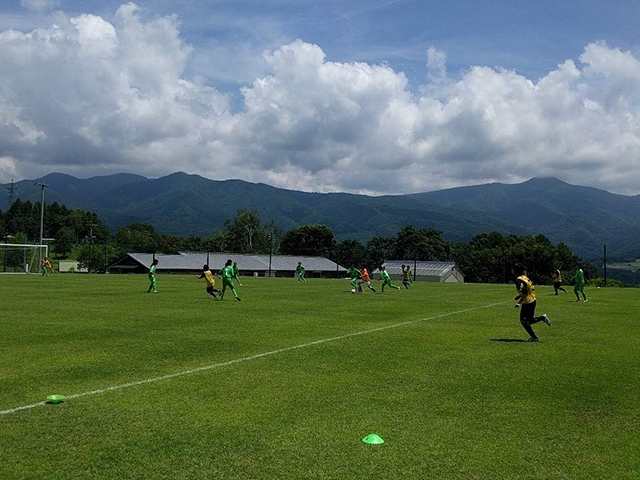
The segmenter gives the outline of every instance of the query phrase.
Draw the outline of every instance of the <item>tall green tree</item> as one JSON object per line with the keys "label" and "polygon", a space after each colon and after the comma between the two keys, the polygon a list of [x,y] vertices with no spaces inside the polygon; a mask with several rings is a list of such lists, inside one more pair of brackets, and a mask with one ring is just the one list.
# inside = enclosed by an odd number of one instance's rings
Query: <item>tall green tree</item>
{"label": "tall green tree", "polygon": [[215,233],[207,237],[204,242],[205,250],[212,252],[223,252],[228,251],[229,247],[231,244],[230,237],[228,231],[224,229],[215,231]]}
{"label": "tall green tree", "polygon": [[368,255],[367,248],[357,240],[347,239],[337,244],[333,250],[332,259],[338,264],[348,268],[351,267],[358,267],[366,265]]}
{"label": "tall green tree", "polygon": [[411,224],[398,232],[394,252],[394,258],[399,259],[436,260],[448,260],[451,253],[451,243],[443,237],[443,232],[428,227],[417,230]]}
{"label": "tall green tree", "polygon": [[385,260],[390,260],[394,259],[394,255],[396,248],[396,239],[392,237],[380,237],[376,236],[367,242],[367,257],[366,264],[370,267],[374,269],[383,264]]}
{"label": "tall green tree", "polygon": [[257,210],[250,211],[243,207],[238,210],[234,218],[225,222],[225,226],[228,236],[230,250],[239,253],[262,253],[268,250],[268,239]]}
{"label": "tall green tree", "polygon": [[319,225],[309,225],[285,232],[280,241],[280,252],[285,255],[318,256],[329,257],[331,254],[335,245],[335,237],[332,230],[328,227],[324,225]]}
{"label": "tall green tree", "polygon": [[64,227],[59,229],[55,237],[54,245],[54,249],[56,254],[59,258],[64,258],[68,256],[71,252],[75,243],[75,235],[73,231],[70,227]]}
{"label": "tall green tree", "polygon": [[115,241],[121,253],[131,252],[148,253],[153,253],[159,250],[160,242],[159,236],[152,225],[144,223],[135,223],[128,226],[120,226],[115,237]]}

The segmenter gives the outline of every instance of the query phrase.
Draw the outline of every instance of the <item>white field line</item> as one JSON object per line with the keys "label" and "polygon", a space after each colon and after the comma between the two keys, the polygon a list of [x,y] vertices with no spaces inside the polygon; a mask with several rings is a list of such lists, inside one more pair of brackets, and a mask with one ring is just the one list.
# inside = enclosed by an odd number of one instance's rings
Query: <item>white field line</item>
{"label": "white field line", "polygon": [[[509,302],[498,302],[496,303],[441,314],[431,317],[407,321],[391,325],[318,340],[306,343],[283,348],[258,354],[200,367],[188,370],[141,380],[108,387],[101,389],[69,395],[65,395],[65,400],[100,394],[113,391],[175,378],[253,360],[286,352],[367,334],[374,333],[449,316],[501,305]],[[4,410],[0,410],[0,415],[5,415],[46,405],[45,401],[35,403],[16,407]]]}

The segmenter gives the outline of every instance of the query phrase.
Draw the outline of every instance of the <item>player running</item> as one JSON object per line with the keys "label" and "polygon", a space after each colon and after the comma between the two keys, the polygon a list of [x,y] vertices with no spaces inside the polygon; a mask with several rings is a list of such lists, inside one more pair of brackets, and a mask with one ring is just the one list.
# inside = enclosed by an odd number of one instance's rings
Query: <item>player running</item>
{"label": "player running", "polygon": [[389,274],[386,270],[386,266],[381,266],[379,267],[380,273],[380,280],[383,282],[382,285],[381,293],[384,293],[384,289],[386,285],[397,290],[400,291],[400,287],[393,285],[392,280]]}
{"label": "player running", "polygon": [[575,283],[574,287],[574,291],[576,298],[576,302],[580,301],[579,293],[581,293],[585,304],[588,300],[584,291],[585,283],[584,271],[579,267],[574,277]]}
{"label": "player running", "polygon": [[362,284],[365,284],[373,293],[377,293],[374,287],[372,287],[371,282],[370,275],[367,268],[363,266],[361,269],[360,281],[359,279],[358,284],[358,291],[362,293]]}
{"label": "player running", "polygon": [[237,262],[233,262],[233,280],[235,280],[238,284],[239,286],[243,286],[242,285],[239,279],[239,267],[237,266]]}
{"label": "player running", "polygon": [[150,281],[150,285],[147,291],[147,293],[158,293],[156,285],[156,272],[158,263],[158,259],[153,259],[151,266],[149,268],[148,277]]}
{"label": "player running", "polygon": [[537,342],[540,341],[530,326],[541,321],[551,326],[550,318],[545,314],[534,318],[535,313],[536,303],[535,289],[531,281],[527,276],[526,268],[515,264],[512,268],[512,273],[517,276],[515,283],[518,294],[514,300],[516,301],[515,308],[520,308],[520,322],[530,336],[528,342]]}
{"label": "player running", "polygon": [[221,292],[215,288],[215,281],[213,273],[210,271],[209,267],[206,263],[203,267],[203,271],[199,274],[195,274],[196,278],[205,278],[207,283],[206,292],[212,296],[214,300],[217,298],[217,294]]}
{"label": "player running", "polygon": [[559,269],[558,268],[555,272],[554,283],[553,288],[554,286],[555,294],[557,297],[559,290],[560,290],[567,294],[567,290],[562,287],[562,275]]}
{"label": "player running", "polygon": [[401,267],[402,269],[402,283],[404,287],[408,290],[411,285],[409,274],[410,270],[408,266],[405,267],[404,263]]}
{"label": "player running", "polygon": [[225,266],[221,269],[220,274],[222,278],[222,290],[220,294],[220,300],[223,300],[226,289],[230,288],[235,297],[237,301],[242,301],[238,294],[233,285],[233,270],[232,261],[230,258],[225,264]]}
{"label": "player running", "polygon": [[296,268],[296,281],[298,282],[302,281],[306,282],[305,273],[305,269],[301,262],[298,262],[298,264]]}
{"label": "player running", "polygon": [[410,265],[406,265],[406,272],[410,287],[412,284],[412,278],[413,276],[412,271]]}
{"label": "player running", "polygon": [[41,262],[42,272],[42,276],[48,276],[48,273],[50,269],[53,273],[53,267],[51,263],[48,258],[46,258]]}
{"label": "player running", "polygon": [[359,279],[361,275],[361,271],[356,268],[352,266],[347,272],[350,278],[350,282],[354,290],[358,291],[362,291],[358,284],[358,279]]}

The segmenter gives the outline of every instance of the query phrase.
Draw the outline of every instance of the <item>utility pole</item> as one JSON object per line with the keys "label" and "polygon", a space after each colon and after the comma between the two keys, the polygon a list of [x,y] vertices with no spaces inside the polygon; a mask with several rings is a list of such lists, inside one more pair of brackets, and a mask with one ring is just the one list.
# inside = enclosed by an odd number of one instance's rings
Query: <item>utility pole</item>
{"label": "utility pole", "polygon": [[12,178],[10,186],[7,189],[9,193],[8,194],[8,209],[10,209],[14,201],[16,193],[15,186],[13,179]]}
{"label": "utility pole", "polygon": [[95,237],[93,235],[93,227],[98,225],[92,223],[88,224],[90,231],[88,238],[87,236],[86,238],[89,243],[89,256],[88,263],[87,268],[88,266],[88,273],[91,273],[91,269],[93,265],[93,245]]}
{"label": "utility pole", "polygon": [[[43,245],[44,223],[44,194],[45,188],[50,186],[42,182],[38,182],[33,185],[41,186],[41,199],[40,201],[41,205],[40,226],[39,245]],[[41,274],[42,270],[42,248],[39,248],[38,274]]]}
{"label": "utility pole", "polygon": [[604,246],[604,261],[603,265],[604,279],[604,285],[606,288],[607,284],[607,248],[605,243]]}
{"label": "utility pole", "polygon": [[269,264],[268,276],[271,278],[272,258],[273,248],[273,240],[274,234],[273,229],[271,229],[268,234],[269,241],[270,243]]}

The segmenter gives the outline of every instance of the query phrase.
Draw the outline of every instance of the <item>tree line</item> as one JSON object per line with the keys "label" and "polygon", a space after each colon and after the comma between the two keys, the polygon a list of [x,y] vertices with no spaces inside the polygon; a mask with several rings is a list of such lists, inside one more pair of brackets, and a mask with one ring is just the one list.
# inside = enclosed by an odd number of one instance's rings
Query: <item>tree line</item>
{"label": "tree line", "polygon": [[[308,225],[286,231],[279,229],[273,221],[263,222],[257,210],[239,209],[233,218],[226,220],[224,227],[206,236],[191,235],[184,237],[157,233],[152,225],[143,222],[121,227],[112,235],[95,213],[73,209],[53,203],[44,207],[44,238],[53,239],[52,251],[56,258],[75,257],[81,267],[93,272],[104,271],[108,263],[129,252],[174,254],[183,251],[197,251],[318,256],[329,258],[342,266],[366,266],[372,270],[387,260],[394,259],[410,261],[453,261],[464,274],[467,282],[506,283],[511,279],[510,266],[515,263],[526,265],[534,283],[547,284],[552,283],[555,270],[560,269],[568,277],[581,265],[588,278],[597,276],[594,265],[586,264],[563,243],[554,244],[544,235],[504,235],[498,232],[480,233],[467,242],[451,242],[445,238],[443,232],[429,227],[417,228],[411,225],[404,227],[393,237],[376,236],[364,242],[354,239],[337,241],[331,228],[324,225]],[[0,234],[4,243],[35,243],[39,240],[40,218],[40,204],[18,200],[5,212],[0,211]]]}

